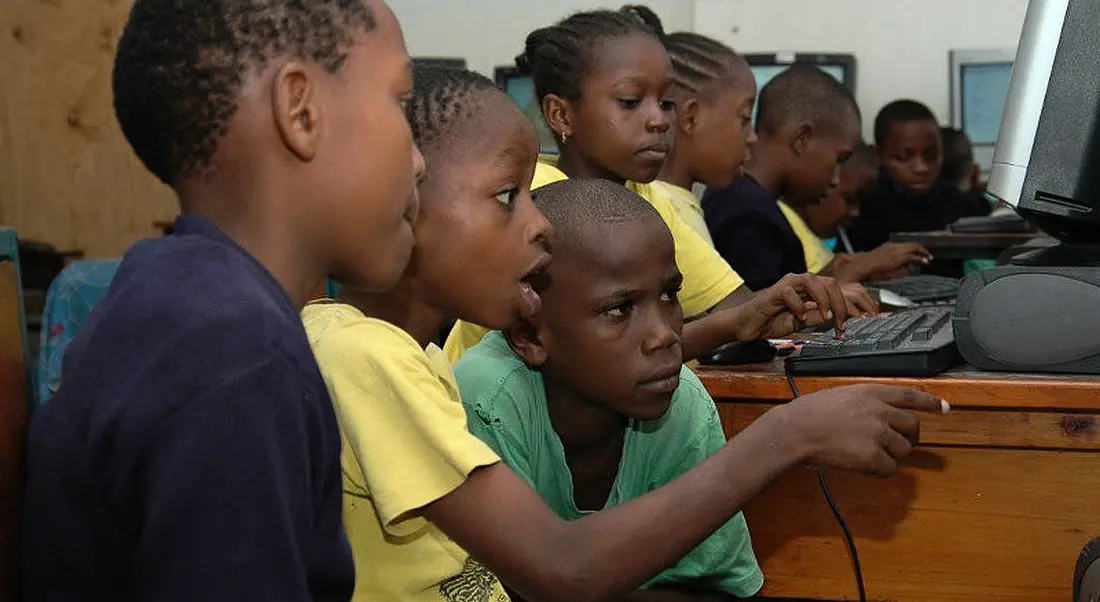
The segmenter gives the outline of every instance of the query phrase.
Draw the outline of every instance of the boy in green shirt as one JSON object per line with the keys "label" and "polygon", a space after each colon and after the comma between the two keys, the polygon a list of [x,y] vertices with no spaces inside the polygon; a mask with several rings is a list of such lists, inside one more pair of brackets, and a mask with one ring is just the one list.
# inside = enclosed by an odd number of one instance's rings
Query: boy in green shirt
{"label": "boy in green shirt", "polygon": [[[627,188],[604,186],[598,203],[579,203],[551,188],[536,197],[536,203],[555,229],[554,258],[538,324],[523,323],[504,334],[494,331],[462,358],[455,369],[471,431],[493,448],[512,469],[526,480],[562,518],[572,520],[607,507],[618,506],[666,484],[725,446],[725,438],[713,400],[695,375],[681,363],[680,342],[682,315],[676,297],[682,278],[675,264],[672,237],[656,211]],[[764,578],[754,555],[744,517],[740,512],[696,548],[645,585],[646,593],[666,599],[679,593],[693,599],[750,597],[761,589]],[[550,338],[554,349],[568,349],[567,355],[546,354]]]}

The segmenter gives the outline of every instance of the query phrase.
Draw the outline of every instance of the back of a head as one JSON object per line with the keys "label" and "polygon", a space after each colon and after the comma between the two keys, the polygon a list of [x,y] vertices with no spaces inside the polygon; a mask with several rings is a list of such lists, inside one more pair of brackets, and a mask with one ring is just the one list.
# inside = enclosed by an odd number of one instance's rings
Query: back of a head
{"label": "back of a head", "polygon": [[271,61],[284,56],[314,63],[334,74],[344,65],[356,34],[369,31],[375,27],[375,16],[363,0],[135,0],[118,45],[112,80],[116,115],[124,135],[143,164],[163,182],[172,185],[206,170],[236,111],[240,89],[246,74],[264,69]]}
{"label": "back of a head", "polygon": [[762,136],[777,133],[784,125],[805,122],[815,127],[834,127],[844,124],[846,119],[861,119],[858,106],[850,91],[829,74],[811,65],[796,64],[779,74],[766,84],[760,92],[757,104],[757,131]]}
{"label": "back of a head", "polygon": [[937,123],[936,117],[927,106],[917,101],[908,99],[904,99],[891,102],[882,108],[877,115],[874,124],[874,134],[875,144],[880,148],[884,146],[893,126],[898,123],[920,121],[929,121],[933,123]]}
{"label": "back of a head", "polygon": [[670,56],[673,69],[672,81],[676,86],[694,94],[702,94],[716,84],[728,84],[747,87],[754,83],[747,62],[731,48],[711,38],[692,32],[676,32],[663,37],[662,42]]}
{"label": "back of a head", "polygon": [[482,75],[465,69],[426,65],[414,65],[414,80],[413,94],[406,106],[406,112],[416,144],[427,157],[455,142],[454,134],[458,126],[490,109],[487,101],[495,97],[508,102],[508,97],[493,81]]}
{"label": "back of a head", "polygon": [[964,132],[956,128],[948,127],[940,127],[941,136],[944,152],[943,164],[941,170],[941,179],[952,181],[957,181],[967,175],[974,162],[973,151],[970,141]]}
{"label": "back of a head", "polygon": [[628,5],[617,11],[603,10],[580,12],[572,15],[554,25],[536,30],[527,36],[523,53],[516,57],[516,63],[521,73],[532,75],[537,96],[540,100],[548,94],[553,94],[569,99],[579,98],[582,84],[590,72],[601,44],[609,40],[635,35],[646,35],[662,39],[664,33],[655,14],[644,6]]}
{"label": "back of a head", "polygon": [[552,246],[555,261],[572,253],[584,253],[588,245],[606,241],[605,230],[608,223],[622,224],[635,222],[639,224],[664,223],[659,213],[643,198],[620,184],[601,179],[571,178],[543,186],[533,192],[533,199],[536,206],[547,219],[553,229]]}

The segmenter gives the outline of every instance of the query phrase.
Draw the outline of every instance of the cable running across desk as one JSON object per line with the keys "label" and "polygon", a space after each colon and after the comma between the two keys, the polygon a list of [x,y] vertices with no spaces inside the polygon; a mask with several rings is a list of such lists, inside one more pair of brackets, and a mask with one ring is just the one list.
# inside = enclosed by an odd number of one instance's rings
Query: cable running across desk
{"label": "cable running across desk", "polygon": [[[818,481],[827,503],[841,529],[847,545],[853,565],[854,573],[857,584],[859,600],[861,602],[867,602],[865,586],[861,563],[853,536],[847,523],[834,500],[827,482],[824,470],[818,467],[817,472]],[[795,398],[801,397],[793,375],[788,369],[785,374],[792,393]]]}

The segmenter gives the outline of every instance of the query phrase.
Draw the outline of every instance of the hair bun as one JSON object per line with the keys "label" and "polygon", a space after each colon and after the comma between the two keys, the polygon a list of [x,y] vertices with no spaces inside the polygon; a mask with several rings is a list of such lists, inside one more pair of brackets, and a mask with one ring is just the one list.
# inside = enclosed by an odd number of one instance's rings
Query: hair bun
{"label": "hair bun", "polygon": [[619,11],[633,15],[640,21],[651,29],[659,38],[664,39],[666,35],[663,25],[659,16],[651,9],[647,5],[629,4],[623,6]]}
{"label": "hair bun", "polygon": [[532,67],[527,52],[523,52],[515,57],[515,65],[522,75],[530,75],[532,72]]}

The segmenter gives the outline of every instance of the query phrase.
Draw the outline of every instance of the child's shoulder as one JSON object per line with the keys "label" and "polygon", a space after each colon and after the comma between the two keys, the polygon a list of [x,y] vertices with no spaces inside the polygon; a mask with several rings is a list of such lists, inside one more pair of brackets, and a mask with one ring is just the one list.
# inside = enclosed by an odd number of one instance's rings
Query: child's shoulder
{"label": "child's shoulder", "polygon": [[455,366],[454,372],[464,404],[469,409],[484,415],[494,415],[504,412],[518,412],[536,404],[543,396],[541,375],[526,365],[510,348],[503,334],[497,330],[487,334],[482,341],[468,351]]}
{"label": "child's shoulder", "polygon": [[327,360],[347,356],[352,352],[365,355],[396,360],[410,356],[427,360],[428,356],[412,336],[399,327],[383,320],[366,316],[358,309],[350,305],[326,299],[310,303],[302,310],[301,315],[310,344],[322,364]]}

